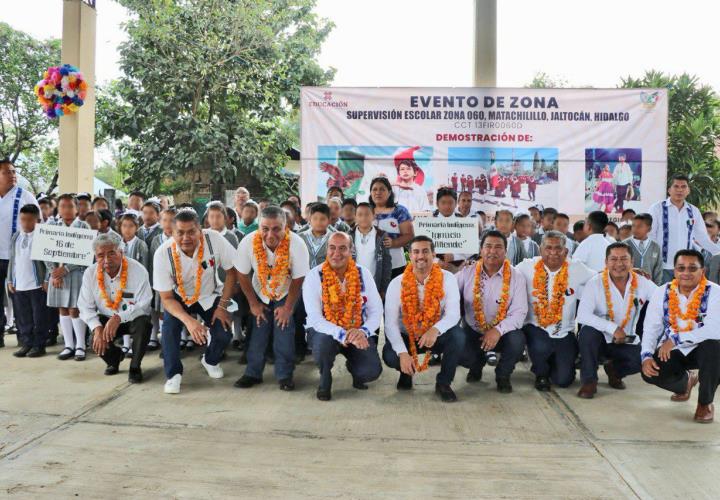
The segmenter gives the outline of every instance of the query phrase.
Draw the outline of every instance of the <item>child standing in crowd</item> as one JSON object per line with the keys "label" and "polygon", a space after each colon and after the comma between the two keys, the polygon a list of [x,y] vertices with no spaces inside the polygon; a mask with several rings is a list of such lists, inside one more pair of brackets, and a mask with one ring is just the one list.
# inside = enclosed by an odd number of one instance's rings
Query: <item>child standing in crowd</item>
{"label": "child standing in crowd", "polygon": [[238,225],[238,229],[245,235],[246,235],[258,229],[258,224],[257,219],[259,211],[258,205],[252,201],[248,201],[243,207],[240,215],[241,219],[240,223]]}
{"label": "child standing in crowd", "polygon": [[[162,230],[159,223],[160,208],[158,203],[154,201],[146,201],[142,208],[142,215],[143,225],[138,232],[138,237],[145,242],[148,247],[152,241]],[[151,255],[149,259],[153,259]]]}
{"label": "child standing in crowd", "polygon": [[524,246],[517,236],[513,234],[513,214],[508,210],[498,210],[495,215],[495,228],[507,238],[507,247],[506,252],[507,258],[514,267],[525,259]]}
{"label": "child standing in crowd", "polygon": [[46,269],[44,262],[31,259],[33,239],[36,225],[40,219],[40,210],[35,204],[27,204],[20,209],[19,219],[21,231],[15,233],[11,239],[11,251],[8,272],[7,287],[13,301],[18,330],[18,342],[20,349],[13,354],[17,357],[37,357],[44,356],[49,330],[48,320],[47,299],[44,280]]}
{"label": "child standing in crowd", "polygon": [[98,231],[100,230],[100,218],[97,212],[91,210],[85,217],[85,221],[91,229]]}
{"label": "child standing in crowd", "polygon": [[375,216],[373,208],[369,203],[364,202],[358,204],[355,214],[356,226],[350,234],[354,244],[356,262],[369,270],[373,276],[377,288],[384,301],[385,292],[391,280],[392,264],[389,250],[383,243],[385,232],[374,227]]}
{"label": "child standing in crowd", "polygon": [[226,226],[228,230],[234,234],[239,242],[242,238],[244,234],[237,229],[238,219],[236,211],[232,208],[226,207],[227,217],[227,222]]}
{"label": "child standing in crowd", "polygon": [[[149,251],[146,243],[137,236],[139,225],[137,217],[131,213],[127,213],[120,218],[120,232],[123,242],[121,246],[126,257],[135,260],[141,264],[145,269],[149,269]],[[131,341],[131,336],[127,334],[123,336],[123,345],[122,349],[126,356],[132,356]]]}
{"label": "child standing in crowd", "polygon": [[330,208],[325,203],[315,203],[311,209],[310,214],[309,229],[298,233],[308,248],[310,258],[309,264],[311,269],[325,262],[327,253],[327,242],[330,236],[335,230],[330,224]]}
{"label": "child standing in crowd", "polygon": [[633,259],[633,267],[643,270],[648,273],[654,283],[659,286],[663,284],[663,264],[661,256],[661,248],[657,243],[649,238],[649,234],[651,230],[653,222],[652,216],[647,213],[642,213],[635,216],[632,226],[632,237],[623,241],[630,246]]}
{"label": "child standing in crowd", "polygon": [[[77,301],[82,283],[82,277],[86,267],[72,264],[64,264],[53,262],[46,262],[47,271],[46,280],[48,291],[47,303],[48,307],[59,307],[59,320],[65,345],[58,357],[61,361],[74,357],[76,361],[84,361],[86,357],[86,326],[79,317],[79,311],[77,307]],[[77,208],[75,198],[70,194],[63,194],[58,197],[58,217],[56,221],[48,224],[57,226],[89,229],[88,225],[77,218]]]}
{"label": "child standing in crowd", "polygon": [[327,204],[329,208],[330,212],[330,226],[334,229],[340,231],[349,233],[351,229],[349,225],[344,222],[340,217],[341,212],[342,208],[342,200],[336,197],[330,199]]}
{"label": "child standing in crowd", "polygon": [[296,207],[294,203],[288,200],[286,200],[279,206],[284,210],[286,218],[286,223],[288,228],[293,232],[298,232],[301,227],[297,221],[297,216]]}
{"label": "child standing in crowd", "polygon": [[[152,239],[150,246],[148,268],[150,283],[152,286],[153,274],[153,257],[158,248],[166,241],[172,237],[172,228],[175,215],[176,212],[174,208],[169,208],[161,211],[160,222],[161,232]],[[158,334],[160,330],[160,322],[163,312],[161,300],[158,292],[154,290],[153,307],[151,314],[152,330],[147,349],[149,351],[156,351],[160,346],[158,339]]]}
{"label": "child standing in crowd", "polygon": [[351,230],[355,228],[356,220],[356,210],[358,205],[356,199],[349,198],[344,200],[342,204],[341,218],[351,229]]}
{"label": "child standing in crowd", "polygon": [[[213,201],[208,205],[205,217],[206,221],[206,227],[214,230],[218,232],[236,249],[239,243],[239,241],[235,235],[227,229],[227,214],[225,206],[220,201]],[[225,271],[219,268],[218,273],[221,278],[221,281],[224,281]]]}
{"label": "child standing in crowd", "polygon": [[77,218],[82,221],[85,221],[87,215],[91,209],[91,194],[84,192],[76,194],[77,214]]}
{"label": "child standing in crowd", "polygon": [[533,258],[540,255],[540,249],[537,243],[533,241],[531,237],[533,230],[533,222],[528,214],[523,213],[516,216],[514,224],[515,230],[515,235],[522,245],[525,258]]}

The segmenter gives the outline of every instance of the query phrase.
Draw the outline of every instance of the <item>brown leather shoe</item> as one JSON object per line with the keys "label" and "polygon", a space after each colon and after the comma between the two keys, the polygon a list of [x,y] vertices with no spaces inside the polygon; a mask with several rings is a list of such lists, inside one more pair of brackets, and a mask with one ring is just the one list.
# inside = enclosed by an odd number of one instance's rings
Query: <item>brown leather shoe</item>
{"label": "brown leather shoe", "polygon": [[589,383],[583,384],[579,390],[577,395],[581,398],[586,399],[592,399],[597,391],[597,382],[595,381]]}
{"label": "brown leather shoe", "polygon": [[604,364],[604,370],[608,377],[608,383],[611,388],[619,390],[623,390],[627,388],[621,377],[619,377],[612,361],[608,361],[608,362]]}
{"label": "brown leather shoe", "polygon": [[714,418],[714,406],[711,402],[711,404],[705,405],[698,404],[695,413],[694,420],[699,423],[712,423]]}
{"label": "brown leather shoe", "polygon": [[698,383],[698,375],[693,371],[688,371],[688,379],[687,388],[684,393],[676,393],[671,396],[671,401],[678,402],[683,402],[687,401],[690,397],[692,392],[693,387]]}

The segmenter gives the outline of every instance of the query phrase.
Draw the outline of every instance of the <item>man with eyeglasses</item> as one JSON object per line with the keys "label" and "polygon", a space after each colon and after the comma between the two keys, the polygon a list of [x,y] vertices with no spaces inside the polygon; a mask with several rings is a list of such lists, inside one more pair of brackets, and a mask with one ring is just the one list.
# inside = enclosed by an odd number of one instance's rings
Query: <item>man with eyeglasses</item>
{"label": "man with eyeglasses", "polygon": [[652,205],[648,211],[653,217],[653,222],[650,239],[657,242],[661,249],[661,254],[663,261],[663,282],[667,283],[673,279],[673,263],[676,252],[682,249],[693,249],[696,245],[713,255],[720,254],[720,245],[716,243],[710,238],[701,213],[699,209],[686,201],[690,191],[689,178],[681,174],[677,174],[672,177],[668,191],[669,197]]}
{"label": "man with eyeglasses", "polygon": [[609,245],[606,250],[606,266],[604,270],[589,280],[584,289],[578,309],[577,320],[582,326],[578,336],[578,340],[581,363],[581,387],[577,396],[586,399],[592,399],[597,391],[599,359],[605,359],[604,370],[608,377],[608,383],[611,388],[621,390],[626,388],[623,377],[640,372],[640,340],[635,331],[643,305],[650,299],[657,287],[653,282],[634,272],[631,250],[627,244],[618,242]]}
{"label": "man with eyeglasses", "polygon": [[672,392],[671,401],[682,402],[689,400],[693,387],[699,383],[699,394],[694,420],[700,423],[711,423],[714,417],[713,399],[720,379],[720,286],[708,281],[704,274],[704,260],[701,253],[693,249],[683,249],[676,253],[674,259],[674,271],[675,279],[656,290],[651,299],[646,312],[641,354],[643,379],[647,382]]}

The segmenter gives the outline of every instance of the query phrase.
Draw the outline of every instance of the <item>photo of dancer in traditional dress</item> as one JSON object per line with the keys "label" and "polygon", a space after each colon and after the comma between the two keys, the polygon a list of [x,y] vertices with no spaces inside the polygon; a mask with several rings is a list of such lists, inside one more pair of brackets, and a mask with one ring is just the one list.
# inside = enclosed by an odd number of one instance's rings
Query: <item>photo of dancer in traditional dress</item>
{"label": "photo of dancer in traditional dress", "polygon": [[447,179],[442,183],[460,192],[466,191],[472,193],[472,211],[480,210],[490,213],[507,207],[513,211],[526,210],[537,204],[551,206],[557,203],[558,191],[558,150],[554,148],[504,148],[458,147],[448,149],[448,168]]}
{"label": "photo of dancer in traditional dress", "polygon": [[360,202],[367,201],[369,194],[369,184],[374,177],[383,176],[390,180],[395,198],[395,202],[406,207],[411,213],[430,212],[434,206],[434,194],[431,161],[434,148],[415,145],[404,145],[400,146],[319,146],[318,151],[318,166],[319,170],[317,191],[319,198],[323,198],[329,188],[338,187],[342,189],[345,198],[353,198]]}
{"label": "photo of dancer in traditional dress", "polygon": [[628,208],[637,209],[641,198],[642,156],[642,149],[623,148],[619,149],[596,148],[585,150],[586,161],[585,168],[585,198],[586,212],[601,210],[609,214],[620,214]]}

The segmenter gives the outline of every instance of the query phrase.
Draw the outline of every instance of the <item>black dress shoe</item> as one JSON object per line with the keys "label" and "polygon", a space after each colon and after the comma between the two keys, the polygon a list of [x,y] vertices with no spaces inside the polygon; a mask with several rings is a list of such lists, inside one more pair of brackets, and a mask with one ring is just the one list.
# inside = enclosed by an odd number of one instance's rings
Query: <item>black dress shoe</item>
{"label": "black dress shoe", "polygon": [[34,347],[28,352],[27,357],[30,358],[34,358],[41,357],[46,355],[46,349],[43,347]]}
{"label": "black dress shoe", "polygon": [[317,399],[321,401],[330,401],[332,398],[330,389],[321,389],[319,387],[316,393]]}
{"label": "black dress shoe", "polygon": [[482,380],[482,370],[474,371],[476,370],[470,370],[467,375],[466,380],[469,383],[476,383]]}
{"label": "black dress shoe", "polygon": [[0,348],[4,348],[5,346],[4,336],[2,335],[0,335]]}
{"label": "black dress shoe", "polygon": [[160,347],[160,345],[158,341],[156,340],[150,340],[148,343],[146,350],[149,351],[155,351],[159,349]]}
{"label": "black dress shoe", "polygon": [[262,383],[262,379],[260,379],[246,375],[244,375],[234,383],[234,386],[238,388],[250,388],[258,384]]}
{"label": "black dress shoe", "polygon": [[143,379],[143,377],[141,369],[135,369],[131,368],[129,371],[128,378],[128,382],[132,384],[137,384],[142,383]]}
{"label": "black dress shoe", "polygon": [[49,347],[57,345],[57,334],[53,334],[51,333],[45,345]]}
{"label": "black dress shoe", "polygon": [[509,378],[497,378],[496,382],[497,384],[497,391],[501,393],[507,394],[512,393],[513,389]]}
{"label": "black dress shoe", "polygon": [[288,379],[283,379],[278,382],[280,390],[285,391],[294,391],[295,389],[295,384],[292,378],[286,378]]}
{"label": "black dress shoe", "polygon": [[15,357],[21,358],[26,357],[26,356],[29,352],[32,349],[28,346],[23,346],[12,354]]}
{"label": "black dress shoe", "polygon": [[353,379],[352,387],[358,390],[366,390],[368,389],[368,385],[358,380],[354,379]]}
{"label": "black dress shoe", "polygon": [[75,349],[65,348],[61,352],[57,357],[60,360],[67,360],[73,358],[75,355]]}
{"label": "black dress shoe", "polygon": [[231,343],[232,348],[239,350],[241,349],[241,341],[238,339],[233,339]]}
{"label": "black dress shoe", "polygon": [[412,377],[403,373],[401,373],[398,380],[397,385],[397,390],[412,390],[413,384]]}
{"label": "black dress shoe", "polygon": [[548,377],[536,377],[535,386],[535,388],[539,391],[546,392],[550,391],[551,387],[551,385],[550,381]]}
{"label": "black dress shoe", "polygon": [[435,389],[436,393],[440,396],[442,401],[448,403],[455,402],[457,401],[457,397],[454,392],[449,385],[436,384]]}
{"label": "black dress shoe", "polygon": [[119,371],[119,366],[117,365],[108,365],[103,373],[107,376],[116,375]]}

